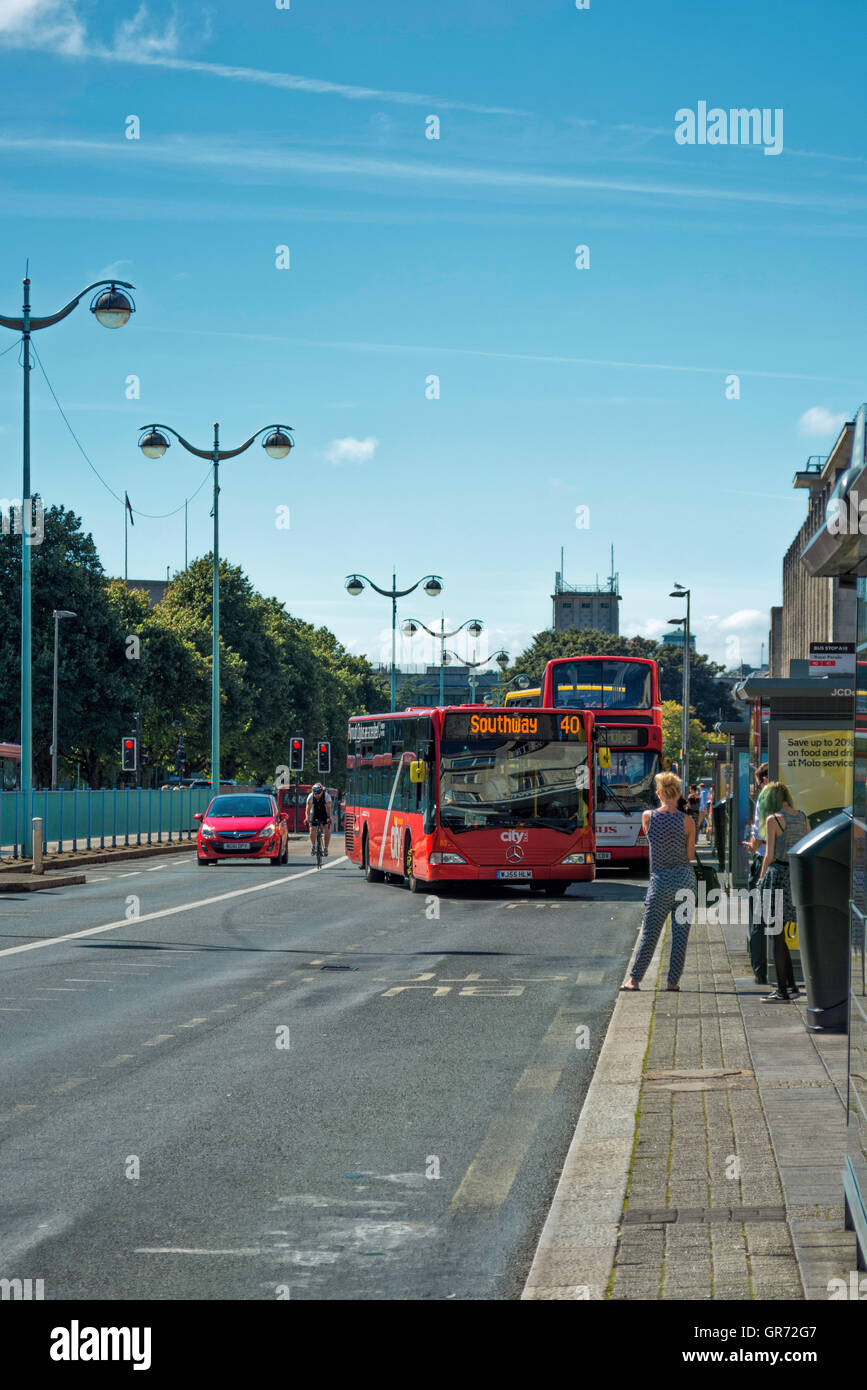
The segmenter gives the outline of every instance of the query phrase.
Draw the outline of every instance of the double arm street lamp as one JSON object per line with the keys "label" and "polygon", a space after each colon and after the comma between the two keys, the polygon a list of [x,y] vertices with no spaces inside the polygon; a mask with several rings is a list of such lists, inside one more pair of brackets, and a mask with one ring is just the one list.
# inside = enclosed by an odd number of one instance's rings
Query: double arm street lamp
{"label": "double arm street lamp", "polygon": [[210,460],[213,466],[213,520],[214,524],[212,594],[212,700],[211,723],[211,786],[215,796],[220,791],[220,683],[219,636],[219,464],[244,452],[263,434],[267,436],[263,442],[263,448],[270,458],[277,460],[285,459],[294,445],[290,432],[292,427],[277,424],[263,427],[236,449],[223,450],[219,445],[219,424],[215,422],[213,446],[209,449],[200,449],[191,444],[172,428],[161,424],[154,424],[143,428],[139,443],[142,452],[148,459],[160,459],[171,445],[165,432],[172,434],[190,454]]}
{"label": "double arm street lamp", "polygon": [[439,700],[440,707],[444,705],[444,694],[445,640],[456,635],[465,628],[472,637],[477,638],[484,629],[484,624],[478,619],[467,620],[456,629],[448,632],[444,630],[444,616],[441,620],[439,631],[435,631],[419,620],[414,618],[406,620],[402,625],[402,631],[405,636],[413,637],[420,628],[430,635],[440,640],[440,677]]}
{"label": "double arm street lamp", "polygon": [[689,743],[690,721],[689,711],[690,689],[690,601],[691,591],[675,581],[675,587],[669,597],[686,598],[686,617],[668,620],[670,625],[683,626],[683,635],[682,742],[682,788],[684,796],[688,794],[689,782]]}
{"label": "double arm street lamp", "polygon": [[101,280],[88,286],[56,313],[41,317],[32,317],[30,299],[30,279],[27,275],[23,282],[24,297],[22,317],[0,315],[0,325],[22,334],[23,400],[23,479],[21,505],[21,679],[20,724],[21,757],[20,772],[21,790],[24,795],[24,854],[31,853],[32,767],[32,654],[30,545],[33,530],[30,467],[30,341],[32,333],[60,322],[72,313],[86,294],[96,291],[90,305],[91,312],[104,327],[113,329],[125,325],[135,309],[132,299],[121,291],[134,289],[132,285],[119,280]]}
{"label": "double arm street lamp", "polygon": [[54,626],[53,696],[52,711],[51,779],[51,791],[57,790],[58,736],[58,665],[59,623],[61,619],[70,618],[74,619],[78,616],[75,612],[68,610],[53,610]]}
{"label": "double arm street lamp", "polygon": [[471,703],[476,704],[476,685],[477,681],[476,670],[487,665],[491,660],[495,660],[501,671],[505,670],[509,662],[509,655],[502,650],[484,660],[475,662],[467,661],[454,652],[445,652],[446,658],[452,657],[461,664],[469,668],[471,673],[469,679],[471,698]]}
{"label": "double arm street lamp", "polygon": [[396,576],[393,572],[391,589],[384,589],[376,584],[366,576],[354,573],[346,577],[345,587],[350,596],[358,596],[363,592],[365,583],[381,595],[392,598],[392,648],[391,671],[391,710],[394,711],[396,706],[396,639],[397,617],[397,599],[408,595],[421,585],[430,597],[435,598],[441,594],[443,585],[441,578],[436,575],[423,576],[407,589],[401,590],[396,589]]}

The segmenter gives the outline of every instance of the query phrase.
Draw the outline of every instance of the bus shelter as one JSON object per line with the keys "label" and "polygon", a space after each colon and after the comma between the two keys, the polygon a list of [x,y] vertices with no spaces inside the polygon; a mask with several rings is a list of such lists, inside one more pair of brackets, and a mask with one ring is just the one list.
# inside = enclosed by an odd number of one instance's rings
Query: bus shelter
{"label": "bus shelter", "polygon": [[[847,1156],[842,1174],[847,1227],[855,1231],[858,1244],[858,1267],[863,1270],[867,1256],[867,960],[865,956],[865,926],[867,922],[867,540],[862,499],[867,498],[867,463],[865,459],[865,437],[867,433],[867,403],[859,406],[853,425],[844,426],[846,434],[851,430],[851,465],[840,477],[826,505],[824,521],[813,534],[801,555],[801,563],[812,578],[838,578],[840,587],[855,590],[855,676],[848,675],[849,729],[854,733],[849,766],[852,779],[851,799],[842,803],[849,811],[852,827],[850,899],[849,903],[850,937],[849,1054]],[[843,701],[842,687],[836,694]],[[839,442],[845,448],[845,433]]]}
{"label": "bus shelter", "polygon": [[726,808],[725,831],[724,882],[726,888],[743,887],[747,884],[749,856],[741,842],[748,835],[751,813],[750,789],[749,726],[747,722],[720,722],[715,727],[715,732],[724,736],[725,742],[714,758],[714,804],[718,805],[724,798]]}

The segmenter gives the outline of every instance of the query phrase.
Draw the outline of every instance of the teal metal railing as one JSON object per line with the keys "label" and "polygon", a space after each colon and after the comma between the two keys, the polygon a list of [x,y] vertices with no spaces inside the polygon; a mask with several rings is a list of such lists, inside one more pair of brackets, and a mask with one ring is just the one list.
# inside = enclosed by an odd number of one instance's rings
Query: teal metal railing
{"label": "teal metal railing", "polygon": [[22,857],[26,817],[41,817],[43,840],[47,852],[114,847],[118,845],[147,844],[192,838],[196,830],[195,813],[205,810],[211,799],[211,788],[185,788],[177,790],[123,789],[51,791],[32,791],[28,809],[25,792],[17,791],[0,791],[0,857]]}

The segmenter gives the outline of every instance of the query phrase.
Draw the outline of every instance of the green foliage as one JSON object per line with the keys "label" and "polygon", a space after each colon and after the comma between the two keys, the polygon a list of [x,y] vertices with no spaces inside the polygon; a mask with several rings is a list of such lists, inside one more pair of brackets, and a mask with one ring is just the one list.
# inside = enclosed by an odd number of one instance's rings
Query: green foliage
{"label": "green foliage", "polygon": [[[689,766],[690,780],[694,781],[698,778],[710,775],[711,769],[711,760],[706,754],[707,746],[716,741],[712,732],[703,726],[700,720],[695,716],[691,705],[690,710],[689,741]],[[680,764],[682,744],[682,704],[666,699],[662,705],[663,759],[670,759]]]}
{"label": "green foliage", "polygon": [[[67,608],[79,615],[61,624],[59,679],[60,782],[81,763],[82,781],[94,787],[118,781],[120,739],[133,728],[133,715],[138,710],[151,760],[143,780],[147,785],[152,771],[173,769],[179,724],[183,726],[187,771],[210,772],[212,628],[212,560],[205,555],[172,579],[163,602],[151,608],[146,593],[105,577],[92,537],[82,532],[79,517],[59,506],[46,510],[44,541],[32,547],[34,772],[36,786],[49,780],[53,657],[53,608]],[[365,658],[351,655],[326,628],[317,628],[290,615],[276,598],[259,595],[240,567],[220,563],[221,776],[242,782],[273,783],[278,767],[288,764],[289,738],[296,733],[305,737],[308,754],[303,780],[316,780],[315,742],[327,738],[332,744],[331,784],[342,790],[345,780],[346,734],[349,715],[388,708],[388,691]],[[20,538],[10,535],[0,540],[0,738],[18,740],[20,675]]]}
{"label": "green foliage", "polygon": [[[98,786],[101,769],[112,756],[117,764],[121,737],[129,729],[134,703],[128,696],[122,626],[109,600],[108,587],[92,537],[82,532],[80,518],[60,505],[44,510],[44,539],[31,547],[33,667],[32,705],[33,719],[34,779],[37,785],[46,785],[50,779],[53,670],[54,609],[75,611],[77,618],[61,620],[58,665],[60,779],[74,771],[76,762],[81,762],[82,778]],[[17,742],[20,735],[20,648],[21,538],[10,533],[0,538],[0,736]]]}

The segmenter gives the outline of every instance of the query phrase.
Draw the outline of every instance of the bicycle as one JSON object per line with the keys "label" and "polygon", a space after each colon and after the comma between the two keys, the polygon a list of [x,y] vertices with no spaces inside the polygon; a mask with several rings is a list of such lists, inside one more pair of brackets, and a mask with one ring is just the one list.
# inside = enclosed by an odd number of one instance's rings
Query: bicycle
{"label": "bicycle", "polygon": [[316,865],[317,869],[321,869],[323,859],[325,855],[324,836],[324,829],[323,824],[318,822],[317,827],[315,848],[316,852]]}

